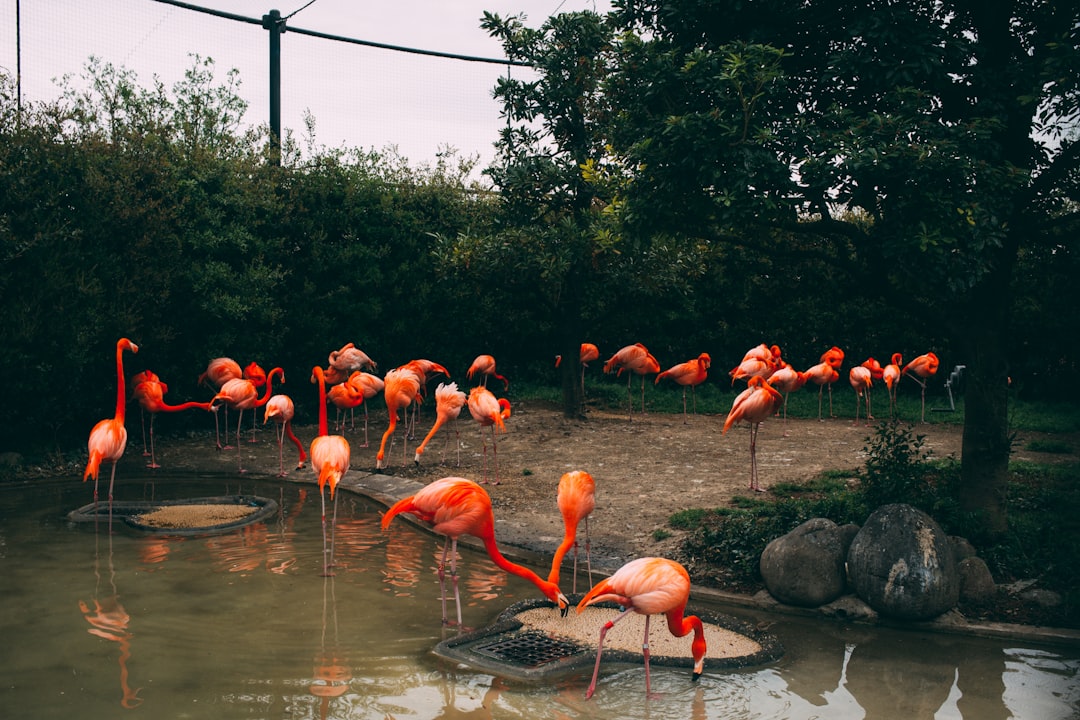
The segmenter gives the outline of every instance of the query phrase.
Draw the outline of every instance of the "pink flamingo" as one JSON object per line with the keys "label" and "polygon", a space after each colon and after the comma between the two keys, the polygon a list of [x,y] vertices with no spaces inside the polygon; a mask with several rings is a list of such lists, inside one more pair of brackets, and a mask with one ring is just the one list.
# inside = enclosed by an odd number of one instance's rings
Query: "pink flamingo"
{"label": "pink flamingo", "polygon": [[823,361],[808,369],[805,373],[808,382],[811,382],[819,387],[819,421],[823,420],[822,413],[823,389],[827,385],[829,389],[830,411],[830,417],[836,417],[833,413],[831,392],[832,384],[836,382],[839,378],[839,371],[828,362]]}
{"label": "pink flamingo", "polygon": [[748,387],[735,398],[722,429],[722,434],[726,434],[729,428],[744,419],[750,426],[750,440],[751,472],[750,489],[759,492],[763,491],[758,482],[756,458],[756,440],[761,422],[774,415],[783,399],[782,395],[766,381],[759,377],[752,377],[748,382]]}
{"label": "pink flamingo", "polygon": [[[642,377],[642,392],[641,396],[642,414],[645,410],[644,394],[645,382],[645,375],[660,372],[660,366],[657,360],[642,343],[636,343],[622,348],[606,361],[603,367],[604,374],[616,371],[617,378],[625,369]],[[627,385],[630,414],[630,420],[632,421],[633,404],[630,386],[632,376],[628,373]]]}
{"label": "pink flamingo", "polygon": [[[208,364],[207,368],[198,378],[198,384],[207,386],[216,393],[229,380],[243,378],[243,373],[238,363],[233,359],[226,357],[219,357],[211,360]],[[214,410],[217,450],[232,449],[228,444],[228,407],[226,404],[226,446],[221,444],[219,420],[215,406]]]}
{"label": "pink flamingo", "polygon": [[240,435],[244,410],[262,407],[268,402],[272,393],[272,383],[275,376],[281,377],[281,382],[285,382],[283,368],[275,367],[269,373],[265,382],[266,388],[265,393],[260,399],[254,381],[243,378],[230,380],[226,382],[212,400],[211,404],[223,403],[239,411],[236,434],[237,440],[237,453],[239,470],[241,474],[246,472],[242,465],[242,459]]}
{"label": "pink flamingo", "polygon": [[495,471],[495,477],[494,484],[500,484],[498,469],[497,453],[496,430],[506,432],[504,420],[511,416],[511,407],[509,401],[504,398],[496,399],[494,395],[483,386],[478,386],[471,389],[467,401],[467,405],[471,415],[480,426],[483,448],[483,478],[481,482],[487,485],[487,464],[486,441],[484,433],[484,428],[490,427],[493,444],[493,451]]}
{"label": "pink flamingo", "polygon": [[207,411],[212,411],[212,404],[208,402],[197,402],[191,401],[175,405],[170,405],[165,402],[163,396],[167,391],[167,385],[158,379],[145,379],[134,386],[133,395],[138,402],[142,410],[150,414],[150,462],[147,467],[155,470],[161,466],[156,463],[154,428],[154,423],[156,416],[159,412],[178,412],[190,409],[201,409]]}
{"label": "pink flamingo", "polygon": [[[448,384],[440,383],[435,390],[436,408],[436,419],[432,427],[415,452],[414,463],[419,464],[421,456],[424,452],[427,445],[441,427],[445,424],[458,419],[461,411],[467,401],[465,393],[459,390],[455,381]],[[455,425],[454,431],[458,460],[457,464],[460,465],[460,443],[458,442],[459,434]]]}
{"label": "pink flamingo", "polygon": [[126,395],[123,368],[123,354],[125,350],[137,355],[139,347],[126,338],[121,338],[116,345],[117,396],[115,416],[111,418],[104,419],[95,424],[91,431],[88,441],[89,459],[83,475],[84,482],[91,477],[95,479],[94,494],[95,507],[98,499],[98,483],[101,463],[106,460],[112,463],[109,490],[109,502],[112,503],[116,464],[126,450],[127,432],[124,424]]}
{"label": "pink flamingo", "polygon": [[495,357],[486,354],[477,356],[470,367],[467,372],[467,379],[472,380],[474,375],[479,375],[481,380],[481,384],[486,387],[487,377],[492,376],[504,382],[504,391],[508,389],[508,379],[496,372]]}
{"label": "pink flamingo", "polygon": [[870,390],[872,386],[872,371],[868,368],[860,365],[852,367],[849,371],[849,381],[856,394],[856,413],[854,424],[858,424],[859,413],[861,404],[865,395],[866,411],[867,418],[865,423],[868,427],[871,419],[872,419],[870,403]]}
{"label": "pink flamingo", "polygon": [[328,435],[327,402],[324,371],[321,367],[315,366],[312,371],[311,382],[317,383],[319,391],[319,425],[318,434],[312,441],[310,447],[311,466],[318,478],[318,484],[322,506],[322,522],[324,545],[324,574],[329,575],[333,560],[333,546],[326,543],[326,514],[324,488],[329,485],[330,498],[334,505],[334,520],[336,524],[336,500],[335,491],[337,486],[350,467],[351,461],[351,451],[348,441],[341,435]]}
{"label": "pink flamingo", "polygon": [[576,594],[576,585],[578,552],[577,529],[580,523],[584,521],[585,537],[585,554],[590,585],[592,584],[591,561],[591,553],[588,518],[595,508],[595,482],[591,475],[584,471],[576,470],[565,473],[558,482],[557,503],[564,521],[564,538],[554,554],[548,581],[558,585],[562,561],[569,549],[574,548],[574,571],[572,592]]}
{"label": "pink flamingo", "polygon": [[658,384],[663,378],[669,378],[682,387],[682,395],[684,414],[684,423],[687,423],[686,390],[688,385],[691,389],[693,404],[693,411],[696,416],[696,386],[706,381],[708,370],[711,365],[711,358],[708,353],[701,353],[697,358],[678,364],[658,374],[655,379],[654,384]]}
{"label": "pink flamingo", "polygon": [[939,367],[939,359],[932,351],[917,357],[905,365],[901,371],[901,376],[906,375],[919,384],[921,388],[921,423],[925,423],[925,396],[927,380],[937,372]]}
{"label": "pink flamingo", "polygon": [[285,477],[288,472],[284,470],[283,461],[283,442],[286,435],[291,441],[297,447],[299,455],[296,470],[304,469],[307,456],[303,445],[292,429],[292,422],[295,412],[294,403],[288,395],[280,394],[271,396],[265,405],[264,416],[264,424],[272,418],[278,426],[276,434],[279,448],[279,470],[278,477]]}
{"label": "pink flamingo", "polygon": [[898,384],[901,377],[901,366],[903,362],[901,353],[893,353],[891,357],[890,363],[883,368],[882,379],[886,386],[890,401],[890,416],[895,418],[896,410],[896,393]]}
{"label": "pink flamingo", "polygon": [[[385,467],[386,445],[395,432],[398,420],[397,416],[398,410],[402,410],[403,416],[407,415],[408,406],[415,401],[419,404],[422,379],[414,370],[403,367],[389,371],[384,378],[384,387],[383,391],[389,415],[389,425],[382,437],[380,448],[377,454],[377,461],[376,468],[381,469]],[[403,441],[403,447],[407,446],[407,436]]]}
{"label": "pink flamingo", "polygon": [[[771,375],[767,382],[784,395],[783,408],[783,419],[786,428],[786,408],[788,397],[790,393],[800,389],[804,386],[808,378],[807,373],[801,372],[796,370],[786,362],[783,366]],[[785,437],[787,432],[785,428]]]}

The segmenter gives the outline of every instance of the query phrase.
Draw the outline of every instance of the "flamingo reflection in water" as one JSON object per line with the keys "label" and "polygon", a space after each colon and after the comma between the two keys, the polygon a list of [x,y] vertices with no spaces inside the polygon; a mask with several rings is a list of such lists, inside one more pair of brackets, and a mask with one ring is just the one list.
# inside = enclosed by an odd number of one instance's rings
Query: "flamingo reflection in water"
{"label": "flamingo reflection in water", "polygon": [[115,571],[112,558],[112,533],[111,521],[105,531],[108,537],[108,569],[111,594],[103,597],[100,595],[101,587],[100,559],[99,554],[100,534],[95,531],[95,560],[94,569],[96,581],[92,609],[89,603],[80,600],[78,605],[86,620],[91,626],[87,631],[92,635],[117,643],[120,649],[118,661],[120,672],[121,706],[129,710],[141,705],[144,699],[137,696],[141,688],[132,689],[129,683],[129,672],[127,663],[132,654],[131,641],[133,635],[128,629],[131,617],[120,602],[115,581]]}
{"label": "flamingo reflection in water", "polygon": [[[308,689],[311,694],[319,699],[319,717],[324,720],[330,716],[329,712],[331,700],[341,696],[350,690],[350,684],[352,673],[348,660],[341,650],[338,639],[338,624],[336,607],[335,582],[331,574],[323,574],[323,598],[322,621],[319,652],[314,656],[313,677]],[[328,631],[333,636],[328,638]]]}

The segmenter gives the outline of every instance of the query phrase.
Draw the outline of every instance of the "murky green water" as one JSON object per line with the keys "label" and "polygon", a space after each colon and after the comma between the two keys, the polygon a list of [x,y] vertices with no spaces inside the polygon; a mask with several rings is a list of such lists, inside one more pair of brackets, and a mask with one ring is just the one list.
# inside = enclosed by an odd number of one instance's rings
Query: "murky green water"
{"label": "murky green water", "polygon": [[[934,718],[1063,720],[1080,716],[1080,649],[899,632],[777,618],[772,628],[788,652],[774,665],[733,672],[709,672],[696,684],[683,669],[654,668],[653,689],[660,697],[646,700],[641,666],[606,666],[595,697],[585,702],[586,674],[538,686],[517,684],[448,664],[431,654],[433,646],[457,630],[442,628],[436,568],[442,541],[397,523],[384,535],[376,506],[349,494],[340,495],[334,539],[335,575],[325,577],[318,489],[305,485],[158,477],[153,481],[118,481],[117,500],[163,499],[245,493],[269,497],[281,503],[275,518],[227,535],[183,538],[141,535],[121,525],[69,523],[65,514],[91,500],[92,487],[75,479],[0,488],[0,668],[0,717],[52,718],[438,718]],[[483,627],[513,602],[537,596],[534,587],[502,572],[481,555],[467,554],[460,565],[466,626]]]}

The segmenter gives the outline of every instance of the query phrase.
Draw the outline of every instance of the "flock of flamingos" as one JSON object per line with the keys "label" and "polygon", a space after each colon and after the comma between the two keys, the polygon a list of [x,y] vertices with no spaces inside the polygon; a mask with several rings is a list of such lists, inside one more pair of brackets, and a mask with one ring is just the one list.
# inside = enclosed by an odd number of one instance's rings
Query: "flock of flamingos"
{"label": "flock of flamingos", "polygon": [[[264,423],[272,419],[278,425],[279,471],[283,475],[282,445],[286,436],[298,447],[298,470],[309,460],[318,479],[324,527],[326,520],[325,488],[334,503],[336,487],[350,467],[350,444],[344,436],[329,433],[327,404],[332,402],[340,412],[362,406],[382,391],[390,417],[377,456],[377,468],[386,467],[386,445],[395,433],[399,410],[408,424],[408,407],[416,407],[429,380],[436,374],[451,375],[443,366],[428,360],[414,360],[379,377],[371,373],[378,367],[366,354],[350,343],[328,355],[328,367],[314,366],[311,379],[320,392],[318,434],[306,449],[290,428],[295,406],[289,396],[271,393],[275,377],[285,380],[280,366],[267,373],[254,362],[244,369],[229,358],[214,358],[198,380],[216,391],[210,402],[165,403],[166,385],[148,369],[132,376],[132,396],[150,416],[151,467],[157,467],[153,453],[153,418],[157,413],[197,409],[216,412],[222,406],[238,411],[237,445],[244,411],[264,407]],[[570,603],[559,587],[560,568],[567,552],[573,547],[576,585],[577,526],[584,521],[588,559],[588,517],[594,508],[594,480],[585,471],[571,471],[560,478],[557,501],[567,529],[546,579],[502,556],[495,541],[490,495],[477,482],[457,477],[442,478],[394,504],[381,518],[384,531],[398,514],[411,514],[447,538],[437,572],[442,590],[442,623],[448,624],[445,568],[449,557],[459,628],[462,619],[456,565],[458,537],[467,534],[479,538],[493,561],[504,570],[532,582],[565,616]],[[646,690],[649,694],[649,617],[664,613],[670,633],[681,638],[692,633],[693,679],[702,674],[706,645],[701,619],[684,613],[690,592],[690,576],[681,564],[661,557],[634,559],[591,588],[576,605],[578,614],[594,602],[612,602],[645,617],[644,657]],[[845,354],[836,346],[825,352],[818,363],[802,373],[783,360],[779,346],[762,344],[749,350],[729,375],[748,384],[734,399],[722,432],[743,420],[750,425],[751,489],[760,491],[756,469],[756,433],[761,422],[779,412],[789,393],[811,383],[819,386],[819,418],[824,388],[837,382]],[[479,383],[466,395],[454,382],[440,383],[436,391],[436,421],[413,455],[417,464],[435,433],[466,407],[482,428],[490,428],[494,447],[495,429],[505,431],[504,419],[510,416],[510,403],[487,389],[488,378],[509,382],[496,371],[494,357],[481,354],[470,367],[466,377]],[[138,345],[123,337],[116,344],[117,395],[115,416],[97,422],[88,439],[89,458],[82,480],[94,479],[94,503],[98,502],[98,480],[103,462],[111,463],[108,499],[112,503],[116,465],[126,449],[125,407],[128,402],[123,364],[124,352],[138,353]],[[642,343],[624,346],[603,364],[604,373],[626,373],[631,417],[633,413],[631,378],[641,376],[643,410],[645,375],[655,374],[656,385],[666,378],[683,387],[683,409],[686,414],[686,387],[693,389],[705,380],[712,361],[707,353],[664,370]],[[939,359],[930,352],[904,365],[898,352],[885,367],[872,358],[849,370],[849,380],[857,395],[857,414],[865,398],[867,418],[871,417],[869,391],[874,380],[884,381],[893,407],[898,381],[907,374],[923,387],[924,420],[926,380],[938,371]],[[628,612],[601,627],[593,676],[586,697],[594,694],[605,635]],[[579,360],[584,384],[584,368],[600,356],[595,344],[582,343]],[[485,445],[484,483],[488,483]]]}

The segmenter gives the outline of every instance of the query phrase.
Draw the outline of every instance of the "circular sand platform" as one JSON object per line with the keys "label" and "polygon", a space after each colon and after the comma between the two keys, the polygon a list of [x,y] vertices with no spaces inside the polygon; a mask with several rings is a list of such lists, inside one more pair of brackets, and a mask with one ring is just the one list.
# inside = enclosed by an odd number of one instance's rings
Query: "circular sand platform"
{"label": "circular sand platform", "polygon": [[[549,600],[530,600],[515,604],[502,613],[492,625],[440,643],[434,650],[437,655],[504,677],[521,680],[535,680],[588,667],[595,659],[600,629],[609,620],[615,619],[622,611],[616,604],[604,603],[588,607],[579,615],[575,610],[576,599],[572,598],[570,611],[564,618]],[[783,656],[783,648],[776,638],[734,617],[689,607],[686,614],[697,615],[703,622],[707,647],[705,670],[749,667],[774,661]],[[616,623],[605,638],[604,663],[642,663],[645,617],[635,614]],[[654,616],[650,623],[650,663],[659,666],[692,667],[691,637],[676,638],[669,633],[664,616]]]}
{"label": "circular sand platform", "polygon": [[173,535],[201,535],[226,533],[265,519],[277,513],[278,505],[274,500],[257,496],[218,496],[161,501],[121,501],[93,503],[69,512],[68,519],[73,522],[107,522],[111,519],[124,521],[128,525],[146,533]]}

